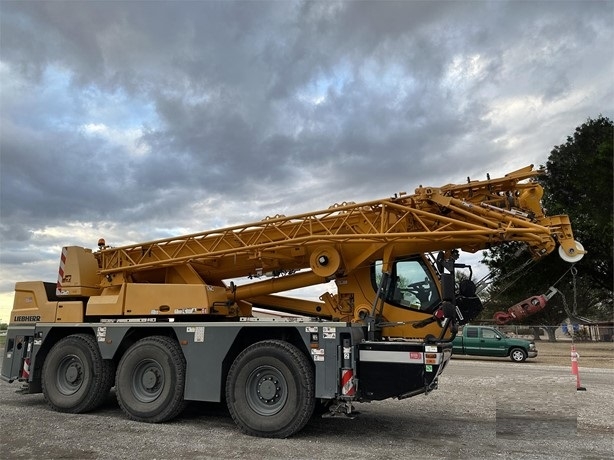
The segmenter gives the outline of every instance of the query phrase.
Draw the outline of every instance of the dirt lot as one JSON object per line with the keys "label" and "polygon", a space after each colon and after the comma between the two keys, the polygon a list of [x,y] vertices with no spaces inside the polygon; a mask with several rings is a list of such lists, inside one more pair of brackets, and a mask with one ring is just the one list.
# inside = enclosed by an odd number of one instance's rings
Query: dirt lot
{"label": "dirt lot", "polygon": [[[614,342],[575,342],[574,344],[579,355],[578,364],[580,368],[589,368],[614,369]],[[571,366],[571,341],[559,341],[555,342],[539,341],[535,341],[538,352],[538,356],[534,359],[529,359],[528,362],[545,365]],[[491,358],[456,356],[455,359],[493,360],[500,360],[504,358]]]}
{"label": "dirt lot", "polygon": [[440,388],[427,396],[419,396],[400,401],[392,400],[356,405],[361,414],[355,419],[314,419],[298,434],[288,439],[253,438],[240,433],[222,404],[193,404],[174,422],[162,424],[147,424],[125,419],[112,394],[103,407],[93,413],[74,415],[54,412],[47,407],[41,395],[20,395],[15,393],[16,387],[0,381],[0,420],[0,459],[109,459],[130,458],[134,460],[175,459],[323,459],[338,460],[342,458],[377,460],[385,458],[442,459],[524,459],[537,460],[614,459],[614,370],[587,368],[582,375],[587,392],[576,392],[574,378],[567,367],[549,366],[528,362],[520,364],[505,360],[482,362],[471,360],[454,360],[442,378]]}
{"label": "dirt lot", "polygon": [[[579,355],[578,363],[580,367],[614,369],[614,342],[575,342],[574,344]],[[538,352],[538,356],[534,361],[537,363],[549,365],[560,365],[565,366],[570,365],[571,361],[570,353],[572,343],[563,341],[555,342],[537,341],[536,346]]]}
{"label": "dirt lot", "polygon": [[582,383],[588,391],[576,391],[576,378],[570,374],[570,342],[552,343],[538,342],[539,357],[520,364],[504,358],[467,359],[463,357],[454,360],[442,377],[439,389],[430,394],[400,401],[392,400],[356,405],[361,414],[356,419],[313,419],[301,432],[289,439],[265,439],[246,436],[239,432],[223,404],[192,403],[184,413],[171,423],[149,424],[130,421],[123,415],[112,393],[103,407],[91,413],[78,415],[57,413],[48,408],[42,395],[23,395],[15,393],[19,385],[0,381],[0,459],[107,459],[130,458],[134,460],[175,459],[337,459],[344,458],[378,460],[384,458],[445,459],[557,459],[614,459],[614,349],[611,343],[576,343],[579,354]]}

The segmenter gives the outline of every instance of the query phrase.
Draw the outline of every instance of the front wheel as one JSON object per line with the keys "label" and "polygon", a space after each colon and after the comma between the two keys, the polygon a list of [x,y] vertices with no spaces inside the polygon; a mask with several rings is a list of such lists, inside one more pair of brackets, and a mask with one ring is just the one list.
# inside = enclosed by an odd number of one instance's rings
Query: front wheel
{"label": "front wheel", "polygon": [[229,410],[234,421],[244,433],[254,436],[274,438],[287,438],[302,429],[313,414],[315,402],[314,393],[314,375],[310,361],[298,348],[286,342],[277,340],[269,340],[257,343],[247,348],[236,358],[229,371],[226,384],[226,399]]}
{"label": "front wheel", "polygon": [[527,356],[527,352],[521,348],[513,348],[510,352],[510,357],[512,361],[517,362],[523,362],[526,360]]}
{"label": "front wheel", "polygon": [[123,411],[133,420],[154,423],[168,421],[180,414],[185,405],[183,398],[185,380],[185,358],[177,341],[165,336],[153,336],[140,340],[130,347],[122,357],[118,366],[115,384],[118,402]]}
{"label": "front wheel", "polygon": [[45,399],[50,407],[57,411],[71,413],[82,413],[95,409],[103,403],[109,393],[113,383],[114,366],[112,361],[102,359],[96,340],[93,336],[86,334],[76,334],[64,338],[55,344],[51,349],[44,362],[42,372],[42,388]]}

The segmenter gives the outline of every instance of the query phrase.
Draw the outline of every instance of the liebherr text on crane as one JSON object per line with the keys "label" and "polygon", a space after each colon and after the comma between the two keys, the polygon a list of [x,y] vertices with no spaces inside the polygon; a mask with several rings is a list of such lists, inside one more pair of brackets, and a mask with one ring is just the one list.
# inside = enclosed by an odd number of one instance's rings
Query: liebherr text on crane
{"label": "liebherr text on crane", "polygon": [[[418,187],[413,194],[360,203],[339,203],[327,209],[288,217],[277,216],[253,223],[121,247],[108,247],[102,239],[97,251],[75,246],[63,247],[57,283],[17,282],[1,375],[5,381],[23,381],[26,394],[42,392],[49,405],[57,411],[80,413],[97,409],[114,385],[119,405],[129,418],[146,422],[165,422],[177,416],[189,401],[225,401],[236,424],[248,435],[285,438],[301,430],[316,410],[327,415],[352,415],[356,403],[426,394],[437,387],[438,378],[450,358],[456,328],[474,318],[482,308],[471,281],[454,284],[459,250],[473,252],[509,241],[524,241],[536,259],[553,251],[556,246],[567,261],[582,258],[582,246],[574,240],[568,216],[545,216],[540,204],[543,189],[533,178],[540,173],[530,166],[498,178],[439,187]],[[333,281],[337,292],[323,294],[316,300],[303,300],[279,293]],[[276,318],[254,317],[253,310],[259,308],[295,315]]]}

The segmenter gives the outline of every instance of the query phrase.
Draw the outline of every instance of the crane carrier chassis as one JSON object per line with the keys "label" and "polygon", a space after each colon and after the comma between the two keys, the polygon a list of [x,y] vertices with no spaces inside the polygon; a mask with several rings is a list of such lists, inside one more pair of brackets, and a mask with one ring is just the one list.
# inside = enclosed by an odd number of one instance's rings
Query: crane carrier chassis
{"label": "crane carrier chassis", "polygon": [[[459,249],[474,251],[511,241],[523,241],[536,259],[545,256],[557,246],[563,259],[574,262],[583,256],[583,247],[574,241],[568,216],[545,216],[540,205],[542,189],[532,178],[540,173],[528,167],[500,178],[439,187],[418,187],[414,195],[401,194],[373,202],[336,204],[325,210],[288,217],[277,216],[255,223],[114,248],[101,239],[98,252],[76,246],[63,247],[57,283],[17,281],[1,374],[2,380],[23,382],[23,393],[42,393],[52,409],[76,414],[96,410],[114,389],[120,407],[130,419],[146,422],[166,422],[176,417],[190,401],[226,402],[233,419],[242,431],[253,436],[288,437],[302,429],[315,412],[327,416],[352,417],[355,413],[354,403],[415,396],[436,390],[439,376],[450,359],[456,330],[480,313],[481,304],[472,281],[455,282],[455,269],[468,266],[457,263]],[[289,290],[333,281],[338,292],[322,294],[317,302],[285,296]],[[278,317],[257,317],[258,308],[276,312]]]}
{"label": "crane carrier chassis", "polygon": [[[293,322],[264,320],[233,323],[171,323],[166,325],[139,323],[66,324],[65,337],[55,342],[55,325],[42,323],[34,327],[15,328],[11,335],[14,351],[7,351],[2,373],[12,379],[28,378],[28,372],[57,380],[53,387],[41,388],[40,377],[30,384],[29,392],[45,391],[56,393],[48,396],[60,410],[83,412],[96,407],[113,382],[113,366],[107,366],[118,354],[122,356],[117,371],[116,389],[120,405],[133,419],[154,422],[168,420],[180,413],[187,401],[221,401],[226,398],[233,417],[246,433],[284,438],[299,429],[309,420],[316,406],[335,401],[334,414],[352,415],[351,401],[381,400],[393,397],[404,398],[432,391],[437,385],[437,378],[451,356],[451,344],[367,341],[362,327],[348,323],[308,321]],[[263,418],[270,421],[266,426],[258,421]],[[27,367],[20,368],[26,356]],[[60,368],[55,373],[49,366]]]}

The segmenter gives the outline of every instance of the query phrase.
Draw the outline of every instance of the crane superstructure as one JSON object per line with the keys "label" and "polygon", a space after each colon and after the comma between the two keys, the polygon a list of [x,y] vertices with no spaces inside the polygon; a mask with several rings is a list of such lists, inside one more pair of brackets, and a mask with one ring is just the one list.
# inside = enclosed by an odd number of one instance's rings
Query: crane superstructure
{"label": "crane superstructure", "polygon": [[[177,415],[187,400],[221,401],[225,398],[234,420],[245,433],[261,436],[289,436],[304,426],[317,403],[329,406],[330,414],[352,413],[352,402],[406,397],[431,391],[451,354],[450,342],[459,326],[477,315],[482,307],[471,281],[455,285],[458,250],[473,252],[509,241],[524,241],[535,258],[543,257],[557,247],[567,261],[582,258],[584,248],[574,240],[568,216],[546,216],[541,207],[542,188],[534,179],[540,172],[529,166],[500,178],[434,187],[418,187],[413,194],[400,193],[388,198],[360,203],[344,202],[319,211],[290,216],[277,215],[258,222],[119,247],[109,247],[101,238],[98,251],[70,245],[63,248],[57,283],[17,282],[2,378],[27,382],[27,392],[42,392],[53,409],[74,412],[90,411],[100,403],[98,395],[115,386],[120,407],[133,419],[152,422],[165,421]],[[337,292],[325,292],[316,300],[303,300],[285,294],[290,290],[333,281]],[[255,306],[300,316],[266,319],[253,316]],[[102,369],[100,378],[85,379],[96,365]]]}

